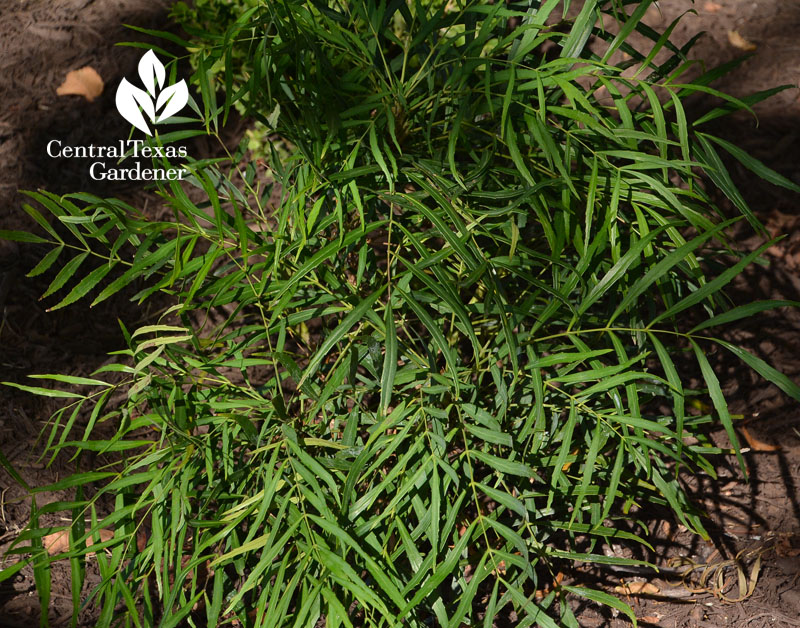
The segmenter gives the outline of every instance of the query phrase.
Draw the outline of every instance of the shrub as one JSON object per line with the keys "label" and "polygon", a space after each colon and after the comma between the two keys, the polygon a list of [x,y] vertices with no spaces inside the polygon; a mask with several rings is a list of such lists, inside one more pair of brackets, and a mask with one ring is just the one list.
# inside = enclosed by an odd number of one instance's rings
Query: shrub
{"label": "shrub", "polygon": [[[573,562],[632,563],[599,551],[605,541],[647,543],[635,530],[632,508],[665,504],[685,526],[705,536],[700,514],[683,491],[682,472],[714,472],[712,457],[723,452],[702,435],[709,421],[720,421],[738,452],[733,421],[706,353],[711,343],[724,347],[797,399],[800,389],[761,360],[707,331],[786,301],[730,306],[721,290],[771,243],[745,255],[729,243],[725,230],[741,216],[764,232],[730,181],[719,148],[779,185],[797,187],[727,143],[703,132],[703,124],[768,96],[737,100],[709,88],[719,69],[681,83],[691,65],[681,50],[639,21],[651,2],[587,1],[570,13],[558,2],[331,2],[206,4],[178,9],[188,31],[202,125],[215,138],[234,106],[261,123],[269,173],[241,147],[226,162],[189,160],[190,182],[203,192],[198,203],[176,182],[159,184],[158,192],[174,210],[174,219],[158,222],[118,200],[75,194],[30,193],[62,225],[56,230],[30,206],[46,236],[5,233],[6,237],[48,242],[52,247],[32,275],[71,255],[47,293],[66,292],[57,308],[94,293],[93,305],[134,284],[136,304],[161,292],[172,304],[157,322],[124,332],[128,349],[91,378],[40,376],[80,387],[77,392],[17,386],[36,393],[70,397],[48,430],[48,452],[74,454],[77,473],[54,486],[33,489],[33,516],[17,553],[30,553],[44,608],[50,562],[70,558],[77,610],[88,551],[96,551],[102,580],[82,602],[101,608],[100,625],[189,625],[304,626],[344,626],[578,625],[567,600],[570,593],[613,606],[634,617],[627,605],[602,591],[557,581],[556,574]],[[42,544],[46,514],[71,512],[71,550],[50,557]],[[682,103],[697,92],[721,98],[721,104],[690,123]],[[705,189],[707,174],[742,213],[726,220]],[[74,487],[75,501],[35,508],[37,493]],[[689,356],[705,378],[705,390],[691,390],[681,370]],[[86,452],[118,452],[117,461],[100,469],[86,469]],[[687,396],[708,394],[714,415],[687,412]],[[652,42],[642,53],[631,44],[633,34]],[[617,20],[613,32],[600,27],[603,12]],[[111,385],[100,375],[120,372],[125,380]],[[166,143],[184,136],[172,133],[150,140]]]}

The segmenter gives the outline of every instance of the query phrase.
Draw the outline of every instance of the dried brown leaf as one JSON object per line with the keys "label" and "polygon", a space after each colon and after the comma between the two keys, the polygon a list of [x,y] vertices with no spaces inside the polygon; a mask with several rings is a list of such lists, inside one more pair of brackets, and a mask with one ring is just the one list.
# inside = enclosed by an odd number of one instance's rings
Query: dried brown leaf
{"label": "dried brown leaf", "polygon": [[756,45],[745,38],[735,30],[730,30],[728,33],[728,39],[731,45],[741,50],[751,52],[757,49]]}
{"label": "dried brown leaf", "polygon": [[[42,540],[44,547],[51,556],[69,551],[70,547],[69,542],[69,530],[64,530],[44,536]],[[99,532],[100,541],[103,542],[113,539],[114,534],[113,530],[107,529],[101,529]],[[86,546],[89,547],[94,543],[91,537],[86,540]]]}
{"label": "dried brown leaf", "polygon": [[753,451],[778,451],[782,448],[778,445],[772,445],[759,440],[752,435],[743,425],[740,429],[745,440]]}
{"label": "dried brown leaf", "polygon": [[631,582],[614,588],[615,592],[626,595],[656,595],[660,593],[660,588],[651,583],[645,582]]}
{"label": "dried brown leaf", "polygon": [[90,66],[86,66],[82,68],[68,72],[64,81],[56,90],[57,95],[61,96],[66,95],[76,95],[83,96],[87,101],[91,102],[103,92],[104,87],[104,83],[102,79],[95,69]]}

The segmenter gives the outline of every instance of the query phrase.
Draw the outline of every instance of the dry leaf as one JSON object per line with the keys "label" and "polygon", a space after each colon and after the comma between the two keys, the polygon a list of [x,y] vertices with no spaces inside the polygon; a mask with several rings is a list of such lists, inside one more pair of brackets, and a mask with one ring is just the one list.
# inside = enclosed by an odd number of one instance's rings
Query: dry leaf
{"label": "dry leaf", "polygon": [[61,96],[66,95],[76,95],[83,96],[87,101],[91,102],[103,92],[104,84],[102,79],[98,73],[90,65],[82,68],[68,72],[64,81],[56,90],[57,95]]}
{"label": "dry leaf", "polygon": [[772,445],[764,442],[757,439],[748,431],[746,427],[742,426],[740,429],[745,440],[753,451],[778,451],[782,448],[778,445]]}
{"label": "dry leaf", "polygon": [[775,545],[775,552],[780,557],[795,557],[800,556],[800,548],[794,548],[789,537],[785,536],[780,536]]}
{"label": "dry leaf", "polygon": [[42,540],[44,547],[50,555],[58,554],[69,550],[69,531],[65,530],[44,536]]}
{"label": "dry leaf", "polygon": [[550,583],[546,584],[543,589],[539,589],[535,591],[535,599],[540,600],[544,599],[550,592],[551,588],[558,588],[562,583],[565,577],[564,572],[558,572],[555,577],[552,583],[552,587],[551,587]]}
{"label": "dry leaf", "polygon": [[496,569],[492,570],[492,575],[505,575],[506,573],[506,564],[504,560],[500,560],[497,564],[497,565]]}
{"label": "dry leaf", "polygon": [[640,618],[640,621],[644,623],[654,624],[658,624],[661,618],[660,616],[645,616]]}
{"label": "dry leaf", "polygon": [[[69,530],[65,530],[47,535],[42,538],[43,545],[50,556],[69,551]],[[99,532],[100,541],[103,542],[113,539],[114,534],[113,530],[107,529],[101,529]],[[86,541],[87,548],[93,544],[93,540],[90,536]]]}
{"label": "dry leaf", "polygon": [[632,582],[621,586],[617,586],[614,588],[615,592],[626,595],[655,595],[660,593],[660,589],[656,586],[650,583],[644,582]]}
{"label": "dry leaf", "polygon": [[[572,464],[572,462],[566,462],[562,467],[562,472],[566,473]],[[580,448],[575,448],[570,454],[570,456],[576,456],[580,450]]]}
{"label": "dry leaf", "polygon": [[722,9],[722,5],[716,2],[710,1],[705,3],[704,8],[707,12],[715,13]]}
{"label": "dry leaf", "polygon": [[756,50],[758,46],[746,39],[736,31],[730,30],[728,33],[728,39],[731,45],[741,50],[750,52]]}

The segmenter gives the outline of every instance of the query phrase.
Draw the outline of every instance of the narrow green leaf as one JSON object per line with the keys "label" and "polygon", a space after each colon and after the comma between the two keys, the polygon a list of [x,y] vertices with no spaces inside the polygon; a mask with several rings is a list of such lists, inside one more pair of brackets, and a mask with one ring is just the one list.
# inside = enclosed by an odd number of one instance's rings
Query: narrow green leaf
{"label": "narrow green leaf", "polygon": [[603,591],[588,588],[569,585],[563,585],[564,589],[571,593],[616,609],[624,613],[632,622],[634,626],[638,625],[636,616],[630,606],[619,599]]}
{"label": "narrow green leaf", "polygon": [[363,300],[355,307],[349,313],[319,347],[309,362],[298,385],[299,389],[311,377],[316,373],[328,353],[350,330],[366,313],[385,290],[387,286],[383,286],[368,297]]}
{"label": "narrow green leaf", "polygon": [[392,308],[390,300],[385,309],[384,323],[385,327],[385,350],[382,373],[381,382],[380,409],[385,415],[391,402],[392,393],[394,386],[395,375],[397,371],[398,347],[396,331],[394,319],[394,312]]}
{"label": "narrow green leaf", "polygon": [[694,340],[689,338],[696,358],[701,369],[702,374],[708,388],[709,395],[726,432],[737,457],[741,471],[746,479],[748,475],[746,466],[740,450],[740,445],[735,431],[733,425],[732,418],[729,412],[727,402],[724,397],[717,377],[704,352]]}
{"label": "narrow green leaf", "polygon": [[29,232],[10,230],[0,230],[0,239],[22,242],[33,243],[44,243],[49,242],[45,239]]}
{"label": "narrow green leaf", "polygon": [[760,358],[741,348],[719,339],[716,342],[728,349],[767,380],[767,382],[774,384],[788,395],[796,400],[800,401],[800,387],[792,381],[784,374],[768,364]]}
{"label": "narrow green leaf", "polygon": [[64,244],[50,250],[45,256],[26,276],[30,278],[40,275],[49,269],[56,261],[64,249]]}
{"label": "narrow green leaf", "polygon": [[90,291],[97,286],[102,279],[116,266],[116,261],[111,263],[102,265],[96,268],[85,277],[58,303],[47,310],[48,311],[56,310],[71,304],[82,298]]}

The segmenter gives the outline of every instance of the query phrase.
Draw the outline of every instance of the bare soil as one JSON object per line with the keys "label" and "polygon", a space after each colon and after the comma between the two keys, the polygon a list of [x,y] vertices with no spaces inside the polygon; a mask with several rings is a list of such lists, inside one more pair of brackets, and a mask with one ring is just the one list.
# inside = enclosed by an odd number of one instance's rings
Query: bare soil
{"label": "bare soil", "polygon": [[[732,457],[718,457],[717,478],[701,475],[686,478],[698,505],[708,513],[708,542],[691,535],[667,514],[642,503],[636,513],[655,550],[641,556],[667,570],[624,573],[613,569],[572,569],[564,582],[604,586],[610,592],[627,585],[640,625],[673,628],[732,626],[747,628],[800,626],[800,407],[721,350],[709,355],[740,420],[749,483]],[[55,192],[113,193],[88,177],[84,167],[46,157],[45,146],[50,139],[85,145],[127,136],[128,126],[115,112],[114,93],[121,77],[134,75],[141,49],[115,46],[118,41],[150,41],[145,35],[123,28],[123,23],[167,30],[168,0],[4,0],[0,14],[0,229],[31,229],[31,221],[20,208],[25,198],[18,190],[44,188]],[[23,276],[42,256],[36,246],[0,247],[0,380],[22,382],[28,374],[48,372],[87,374],[107,360],[107,352],[121,347],[116,318],[132,322],[149,316],[120,297],[92,311],[82,305],[47,313],[38,299],[51,277],[29,280]],[[710,68],[744,56],[741,42],[731,31],[755,46],[750,57],[714,86],[740,97],[781,84],[800,85],[800,3],[781,0],[661,0],[644,21],[661,30],[685,13],[673,36],[680,43],[706,30],[691,55]],[[736,281],[730,295],[738,303],[770,298],[800,300],[800,215],[797,196],[762,183],[738,165],[730,164],[731,174],[771,234],[786,236],[767,251],[768,266],[755,266]],[[742,114],[708,130],[732,140],[792,180],[800,184],[800,90],[794,88],[756,106],[758,119]],[[48,467],[36,457],[38,436],[56,406],[6,387],[0,387],[0,449],[32,487],[44,485],[71,471],[62,461]],[[727,331],[725,337],[739,342],[795,380],[800,382],[800,312],[782,308]],[[0,586],[0,627],[31,626],[39,621],[40,610],[29,569]],[[24,490],[0,469],[0,550],[6,548],[28,521],[30,511]],[[107,84],[104,93],[91,104],[78,96],[55,96],[67,72],[88,65],[95,68]],[[50,623],[56,628],[68,625],[71,609],[69,570],[54,567]],[[628,626],[631,622],[596,604],[575,599],[574,609],[581,627]],[[159,211],[158,199],[137,184],[121,188],[116,184],[112,192],[138,207]],[[762,241],[742,226],[739,243],[755,249]],[[40,494],[39,505],[72,495]],[[91,607],[82,614],[83,626],[94,626]],[[721,447],[730,445],[722,432],[710,435]],[[629,556],[631,550],[613,545],[605,551]],[[696,566],[690,577],[682,581],[679,573]],[[744,595],[739,594],[739,573],[744,576]],[[694,106],[700,112],[709,102],[699,100]],[[647,583],[649,594],[634,594]],[[87,591],[97,576],[88,574]]]}

